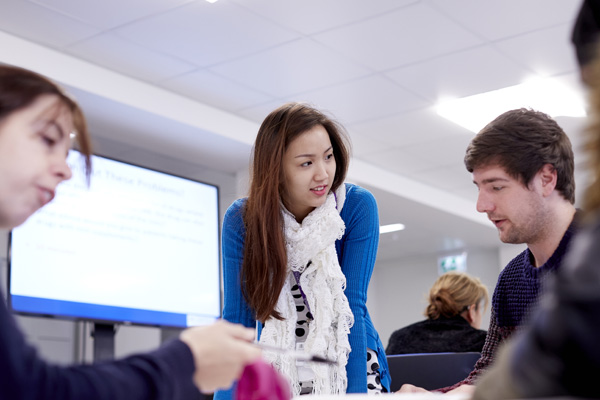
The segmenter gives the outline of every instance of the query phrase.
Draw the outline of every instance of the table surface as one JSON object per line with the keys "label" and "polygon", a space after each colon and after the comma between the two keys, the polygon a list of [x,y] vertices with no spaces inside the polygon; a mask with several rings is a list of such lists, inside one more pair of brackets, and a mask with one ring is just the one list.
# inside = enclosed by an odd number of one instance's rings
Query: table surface
{"label": "table surface", "polygon": [[[471,395],[466,393],[454,394],[445,394],[428,392],[430,393],[386,393],[375,396],[377,398],[394,396],[392,397],[404,400],[438,400],[442,399],[455,400],[466,400],[470,399]],[[373,395],[369,395],[365,393],[361,393],[359,394],[347,394],[343,396],[335,395],[311,395],[309,400],[338,400],[342,399],[351,400],[373,400]],[[303,400],[307,396],[302,396]]]}

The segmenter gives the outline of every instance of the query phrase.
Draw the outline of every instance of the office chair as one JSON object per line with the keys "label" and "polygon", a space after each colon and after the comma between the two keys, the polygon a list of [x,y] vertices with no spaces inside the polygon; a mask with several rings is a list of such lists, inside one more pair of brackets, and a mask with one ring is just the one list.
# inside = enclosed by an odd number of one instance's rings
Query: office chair
{"label": "office chair", "polygon": [[437,389],[452,385],[466,378],[473,369],[476,362],[480,357],[480,352],[464,352],[460,353],[449,352],[447,353],[432,353],[410,354],[388,355],[387,360],[391,377],[391,392],[399,390],[403,383],[409,383],[430,390]]}

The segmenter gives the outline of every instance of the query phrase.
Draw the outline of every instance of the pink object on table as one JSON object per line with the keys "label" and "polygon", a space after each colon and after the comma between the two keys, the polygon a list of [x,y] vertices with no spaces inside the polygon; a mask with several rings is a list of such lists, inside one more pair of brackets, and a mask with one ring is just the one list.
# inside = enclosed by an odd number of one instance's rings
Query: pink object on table
{"label": "pink object on table", "polygon": [[246,366],[240,379],[238,382],[235,394],[235,400],[289,400],[291,397],[291,391],[288,383],[284,377],[273,368],[273,366],[262,360],[259,360]]}

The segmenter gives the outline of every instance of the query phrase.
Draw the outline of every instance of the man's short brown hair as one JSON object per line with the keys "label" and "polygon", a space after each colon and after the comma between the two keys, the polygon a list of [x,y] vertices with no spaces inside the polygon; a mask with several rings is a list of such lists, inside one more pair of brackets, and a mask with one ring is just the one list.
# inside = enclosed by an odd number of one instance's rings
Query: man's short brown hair
{"label": "man's short brown hair", "polygon": [[575,201],[574,159],[571,143],[568,137],[554,119],[542,112],[522,108],[503,113],[487,125],[473,138],[466,151],[464,162],[468,171],[472,173],[476,168],[489,165],[497,165],[505,169],[508,174],[528,187],[534,176],[547,164],[551,164],[557,172],[557,183],[556,188],[572,205]]}

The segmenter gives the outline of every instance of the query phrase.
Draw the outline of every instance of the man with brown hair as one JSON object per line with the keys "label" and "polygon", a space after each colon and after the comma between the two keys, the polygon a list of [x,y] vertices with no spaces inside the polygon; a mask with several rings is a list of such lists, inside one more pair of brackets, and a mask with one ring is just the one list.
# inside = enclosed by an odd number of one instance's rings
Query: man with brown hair
{"label": "man with brown hair", "polygon": [[[473,396],[476,400],[498,399],[567,397],[572,398],[600,398],[597,382],[589,377],[589,371],[600,371],[600,347],[598,343],[598,328],[600,324],[600,249],[597,244],[600,240],[600,181],[596,178],[587,188],[584,201],[585,223],[575,239],[562,268],[558,272],[540,301],[530,325],[501,348],[494,366],[481,379]],[[587,165],[593,177],[600,177],[600,60],[598,56],[600,32],[600,2],[593,0],[583,0],[573,31],[572,38],[580,68],[581,79],[590,89],[590,108],[592,117],[588,123],[586,144]]]}
{"label": "man with brown hair", "polygon": [[[500,275],[492,299],[491,319],[482,354],[474,369],[466,379],[450,387],[439,389],[443,392],[473,391],[472,386],[483,372],[493,363],[499,345],[509,337],[527,320],[533,304],[537,301],[546,277],[556,271],[561,264],[575,230],[573,221],[576,211],[574,205],[574,159],[570,141],[564,132],[552,118],[542,112],[526,109],[519,109],[506,112],[484,127],[473,139],[466,150],[465,165],[478,189],[477,210],[488,215],[489,220],[496,226],[501,241],[514,244],[525,243],[527,248],[508,263]],[[409,385],[400,391],[421,391]]]}

